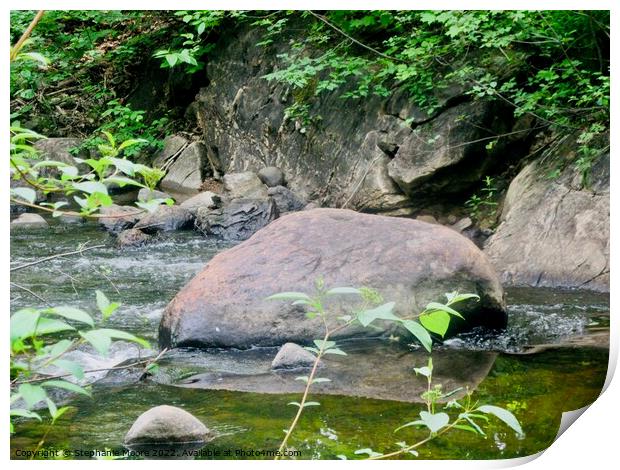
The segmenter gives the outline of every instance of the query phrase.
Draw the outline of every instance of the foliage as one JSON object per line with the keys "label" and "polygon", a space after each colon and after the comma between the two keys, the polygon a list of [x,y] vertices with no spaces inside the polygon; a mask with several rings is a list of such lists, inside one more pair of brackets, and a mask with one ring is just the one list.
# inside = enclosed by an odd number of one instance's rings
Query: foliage
{"label": "foliage", "polygon": [[[474,99],[493,99],[512,105],[516,117],[528,114],[557,132],[581,132],[582,140],[591,135],[603,135],[609,127],[609,11],[348,11],[338,10],[320,14],[313,12],[282,12],[263,21],[268,28],[285,18],[290,22],[301,16],[307,35],[292,41],[289,51],[278,55],[281,66],[264,77],[300,90],[313,84],[315,98],[326,92],[336,92],[343,98],[365,98],[373,95],[388,96],[395,87],[407,89],[414,103],[431,116],[443,107],[440,97],[443,90],[460,88]],[[585,178],[592,163],[601,152],[599,148],[583,145],[577,166]]]}
{"label": "foliage", "polygon": [[[107,142],[98,145],[99,158],[75,159],[77,163],[85,166],[88,170],[82,171],[76,166],[53,160],[37,160],[38,154],[31,143],[43,137],[31,131],[15,125],[11,127],[11,151],[10,158],[12,178],[25,182],[29,186],[11,188],[11,197],[14,202],[42,208],[52,212],[53,216],[59,216],[67,212],[63,207],[69,206],[69,201],[64,199],[36,204],[38,190],[46,195],[52,193],[71,197],[80,207],[79,215],[90,216],[103,207],[108,207],[114,203],[108,191],[111,186],[123,187],[127,185],[152,188],[164,174],[161,170],[134,163],[126,158],[120,158],[120,153],[142,141],[138,139],[130,139],[118,144],[112,134],[104,132]],[[152,211],[157,207],[148,206]],[[168,203],[172,201],[159,201]]]}
{"label": "foliage", "polygon": [[486,176],[483,181],[483,186],[479,194],[474,194],[465,202],[465,206],[470,210],[470,216],[474,219],[479,221],[484,216],[495,216],[497,204],[496,200],[497,190],[494,179],[490,176]]}
{"label": "foliage", "polygon": [[[19,310],[10,317],[11,360],[10,365],[11,389],[11,404],[19,407],[11,408],[11,433],[14,426],[13,422],[16,417],[42,420],[41,412],[35,411],[42,402],[46,405],[49,412],[52,424],[69,409],[65,406],[59,408],[48,394],[49,389],[58,389],[89,396],[90,392],[78,383],[85,377],[85,372],[81,365],[65,358],[68,353],[85,344],[89,344],[101,355],[106,356],[113,340],[122,340],[136,343],[145,348],[150,347],[147,341],[123,331],[103,327],[106,321],[121,305],[111,301],[100,291],[96,291],[96,303],[101,319],[96,323],[92,315],[80,309],[67,306],[63,306],[40,309],[28,308]],[[50,372],[50,368],[63,371],[59,374]]]}
{"label": "foliage", "polygon": [[[305,306],[307,319],[320,319],[324,329],[324,338],[313,340],[314,345],[304,348],[316,356],[309,375],[295,377],[306,384],[301,400],[287,403],[296,407],[297,411],[289,428],[284,430],[285,435],[278,450],[278,456],[284,455],[289,440],[304,410],[309,407],[321,406],[319,402],[308,400],[311,387],[314,383],[329,382],[329,378],[316,376],[319,364],[324,355],[347,355],[331,338],[337,333],[354,324],[368,327],[377,321],[387,321],[405,328],[430,354],[432,347],[431,333],[443,337],[447,331],[452,316],[462,318],[460,313],[453,308],[455,304],[469,300],[479,301],[479,296],[475,294],[446,293],[447,303],[430,302],[421,313],[405,318],[400,318],[394,312],[395,302],[385,302],[378,292],[367,288],[339,287],[327,289],[320,278],[316,283],[316,294],[312,296],[301,292],[284,292],[270,296],[267,300],[280,300],[293,301],[292,305]],[[428,403],[428,411],[421,413],[420,420],[406,424],[397,429],[420,424],[429,428],[430,438],[411,446],[406,444],[400,445],[401,450],[385,455],[363,448],[354,453],[358,455],[365,454],[372,458],[396,455],[407,452],[411,453],[414,449],[437,435],[455,427],[467,430],[466,421],[474,431],[484,435],[483,431],[473,420],[487,413],[493,414],[521,434],[520,425],[511,413],[500,408],[491,406],[481,407],[471,401],[471,395],[464,406],[457,402],[451,402],[451,407],[459,407],[463,410],[451,425],[449,416],[445,413],[434,413],[438,400],[451,396],[459,390],[444,394],[440,386],[432,387],[432,361],[429,357],[429,362],[426,367],[415,369],[416,374],[424,375],[428,380],[428,391],[421,397]],[[353,308],[351,313],[333,318],[333,313],[327,309],[326,302],[330,297],[343,295],[352,296],[361,300],[361,304]]]}
{"label": "foliage", "polygon": [[[87,170],[64,162],[51,160],[36,161],[39,155],[33,145],[35,141],[45,137],[14,122],[10,129],[10,159],[12,179],[21,180],[26,186],[11,188],[11,200],[18,204],[23,204],[49,211],[56,217],[64,213],[77,214],[60,208],[70,205],[67,200],[59,200],[37,204],[37,191],[42,192],[44,196],[54,193],[71,196],[81,209],[78,215],[91,216],[101,208],[112,205],[113,201],[107,191],[110,186],[122,187],[130,185],[148,188],[152,190],[165,173],[161,170],[134,163],[126,158],[138,145],[150,143],[145,139],[130,138],[127,133],[142,129],[143,112],[134,112],[113,100],[115,107],[108,110],[103,116],[114,115],[114,121],[103,126],[101,130],[107,141],[92,139],[87,145],[95,145],[99,157],[85,159],[75,158],[75,162],[88,168]],[[12,63],[27,60],[47,61],[42,55],[33,52],[27,53],[23,52],[23,47],[31,41],[28,36],[42,16],[40,12],[18,43],[11,50]],[[171,200],[157,200],[137,204],[146,210],[153,211],[163,202],[171,204]],[[123,129],[119,135],[129,137],[117,144],[117,138],[108,131],[114,124]],[[142,179],[142,184],[136,178]]]}

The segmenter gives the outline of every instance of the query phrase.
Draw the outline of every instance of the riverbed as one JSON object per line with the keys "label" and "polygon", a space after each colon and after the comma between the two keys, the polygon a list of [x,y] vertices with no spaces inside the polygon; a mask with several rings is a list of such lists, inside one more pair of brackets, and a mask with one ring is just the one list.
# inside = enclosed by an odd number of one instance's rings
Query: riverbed
{"label": "riverbed", "polygon": [[[435,349],[436,379],[446,388],[468,387],[479,402],[509,408],[523,424],[524,436],[517,436],[502,424],[492,420],[485,439],[458,429],[420,449],[419,458],[480,459],[524,457],[546,448],[556,435],[562,412],[580,408],[596,400],[606,377],[608,355],[609,295],[586,291],[523,288],[507,290],[510,326],[498,336],[476,331],[450,339]],[[204,422],[214,435],[198,458],[270,458],[262,455],[248,457],[247,452],[276,449],[295,411],[287,403],[298,399],[300,383],[269,371],[276,348],[255,348],[248,350],[174,350],[163,357],[158,374],[141,382],[133,371],[90,374],[93,398],[67,398],[71,409],[46,436],[43,448],[67,451],[64,458],[93,458],[87,451],[122,450],[123,437],[139,414],[156,405],[169,404],[186,409]],[[12,286],[11,308],[44,307],[46,303],[77,306],[95,314],[95,289],[123,305],[109,320],[109,327],[124,329],[149,340],[156,351],[158,322],[167,303],[214,255],[232,245],[188,232],[175,232],[144,248],[120,251],[114,247],[113,239],[93,224],[55,225],[46,230],[12,233],[11,266],[17,266],[55,254],[74,250],[79,246],[107,245],[81,254],[58,258],[13,272],[11,281],[36,293],[40,298]],[[327,364],[321,375],[344,377],[342,388],[326,388],[312,397],[322,405],[307,409],[289,445],[302,454],[294,458],[360,458],[354,451],[366,447],[378,452],[395,451],[397,441],[415,442],[426,435],[412,428],[395,434],[393,429],[415,418],[422,408],[417,398],[423,384],[411,369],[425,364],[426,355],[419,347],[405,345],[398,340],[345,341],[341,346],[350,355]],[[19,450],[34,449],[47,431],[47,425],[29,421],[18,423],[10,443],[13,458]],[[93,369],[111,366],[154,351],[138,351],[134,345],[121,342],[105,360],[81,350],[81,359]]]}

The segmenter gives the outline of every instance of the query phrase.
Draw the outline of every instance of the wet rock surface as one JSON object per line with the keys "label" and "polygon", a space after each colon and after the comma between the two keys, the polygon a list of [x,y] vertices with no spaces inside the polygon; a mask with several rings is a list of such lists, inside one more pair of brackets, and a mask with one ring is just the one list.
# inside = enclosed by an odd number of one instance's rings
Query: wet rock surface
{"label": "wet rock surface", "polygon": [[161,405],[150,409],[139,416],[125,436],[124,443],[129,446],[152,444],[191,443],[202,443],[208,441],[210,432],[204,424],[191,414],[181,408],[165,405]]}
{"label": "wet rock surface", "polygon": [[[428,302],[442,300],[446,291],[473,292],[481,295],[481,302],[461,305],[460,310],[467,322],[452,321],[454,331],[478,325],[502,328],[506,323],[504,296],[498,277],[483,253],[470,241],[448,228],[407,219],[360,214],[352,211],[333,209],[316,209],[286,215],[270,224],[245,242],[218,255],[209,262],[203,271],[181,290],[165,310],[160,327],[160,341],[163,346],[186,345],[248,347],[254,345],[273,345],[288,342],[306,342],[320,336],[320,325],[304,317],[304,306],[265,300],[269,295],[289,291],[313,292],[315,280],[321,275],[328,286],[367,286],[378,290],[386,300],[395,301],[397,314],[405,315],[413,311],[421,311]],[[340,332],[341,336],[378,335],[377,331],[352,326]],[[329,306],[338,310],[350,306],[346,300]],[[384,331],[392,326],[383,325]]]}

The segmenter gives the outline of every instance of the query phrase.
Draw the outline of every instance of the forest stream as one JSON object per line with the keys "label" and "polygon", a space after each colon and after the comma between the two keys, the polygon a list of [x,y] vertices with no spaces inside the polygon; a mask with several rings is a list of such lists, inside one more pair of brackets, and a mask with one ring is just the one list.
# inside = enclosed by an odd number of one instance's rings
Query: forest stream
{"label": "forest stream", "polygon": [[[519,419],[525,435],[519,436],[498,422],[490,421],[485,439],[464,431],[452,430],[450,438],[439,438],[420,449],[419,458],[450,459],[479,459],[510,458],[531,455],[547,448],[556,436],[562,412],[577,409],[592,403],[600,393],[607,373],[609,330],[609,297],[588,291],[533,288],[507,288],[509,326],[502,334],[490,336],[475,331],[449,339],[434,349],[435,379],[446,389],[474,390],[473,399],[507,408]],[[278,348],[247,349],[173,349],[162,356],[157,373],[145,380],[139,380],[139,370],[125,369],[89,373],[86,379],[92,383],[92,398],[71,396],[59,397],[73,408],[58,420],[63,432],[49,432],[42,449],[82,449],[82,454],[68,453],[58,458],[94,458],[88,451],[123,450],[123,437],[139,414],[162,403],[181,407],[199,418],[213,433],[214,438],[203,447],[197,458],[271,458],[248,452],[277,448],[295,410],[286,403],[297,399],[302,388],[288,376],[272,372],[269,366]],[[75,249],[81,242],[106,247],[43,262],[13,272],[11,281],[36,293],[39,299],[21,289],[11,288],[11,309],[45,306],[43,299],[74,306],[95,313],[95,289],[122,304],[107,324],[145,338],[157,349],[157,330],[162,311],[172,298],[215,254],[233,245],[202,237],[194,232],[175,232],[143,248],[119,251],[96,224],[52,225],[49,229],[12,233],[11,267]],[[346,362],[330,358],[322,375],[330,377],[330,370],[341,379],[314,397],[322,404],[305,412],[289,445],[304,459],[353,457],[356,449],[369,448],[379,452],[393,450],[395,441],[415,442],[424,437],[423,431],[410,428],[395,434],[394,429],[415,417],[424,406],[417,398],[426,382],[412,370],[425,364],[428,356],[419,346],[404,346],[397,338],[342,341],[339,346],[349,354]],[[109,368],[156,351],[139,350],[135,344],[121,342],[114,345],[108,358],[97,357],[86,349],[70,353],[88,370]],[[35,449],[48,427],[33,420],[20,423],[11,441],[11,458],[26,458],[15,450]]]}

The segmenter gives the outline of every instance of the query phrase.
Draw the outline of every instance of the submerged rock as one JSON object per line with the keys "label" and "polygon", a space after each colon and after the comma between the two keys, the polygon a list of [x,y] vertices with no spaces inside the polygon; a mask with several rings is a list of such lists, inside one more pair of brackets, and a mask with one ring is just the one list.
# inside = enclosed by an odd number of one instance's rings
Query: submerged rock
{"label": "submerged rock", "polygon": [[125,230],[120,233],[117,238],[117,247],[122,248],[138,247],[143,246],[149,242],[152,237],[138,229],[135,228],[131,229]]}
{"label": "submerged rock", "polygon": [[[314,292],[314,281],[322,275],[327,286],[367,286],[378,290],[386,300],[396,302],[396,313],[403,317],[422,310],[428,302],[445,300],[444,293],[453,291],[478,293],[481,303],[467,302],[457,307],[467,321],[453,319],[451,324],[454,332],[478,325],[503,328],[507,321],[502,287],[494,270],[484,254],[469,240],[449,228],[408,219],[363,214],[341,209],[316,209],[287,215],[273,222],[245,242],[215,256],[197,276],[179,292],[165,310],[160,326],[160,343],[165,346],[176,345],[249,347],[253,345],[275,345],[287,342],[307,342],[321,336],[321,323],[305,317],[305,307],[288,302],[264,300],[270,295],[287,291]],[[332,311],[350,310],[352,299],[336,295],[327,307]],[[352,326],[340,332],[339,336],[377,335],[377,330]],[[395,325],[377,322],[380,331],[390,332]]]}
{"label": "submerged rock", "polygon": [[312,367],[316,359],[312,353],[296,343],[285,343],[278,351],[272,362],[271,367],[273,369],[290,369],[307,368]]}
{"label": "submerged rock", "polygon": [[12,229],[37,229],[46,228],[50,226],[43,217],[37,214],[31,213],[24,213],[12,221],[10,225]]}
{"label": "submerged rock", "polygon": [[226,240],[238,241],[245,240],[252,236],[255,232],[264,227],[278,217],[278,209],[272,198],[265,199],[235,199],[227,205],[221,208],[211,209],[205,207],[197,208],[195,224],[197,229],[206,235],[213,235]]}
{"label": "submerged rock", "polygon": [[189,211],[179,206],[174,206],[160,205],[154,212],[145,214],[134,227],[148,233],[152,233],[179,230],[192,227],[193,218]]}
{"label": "submerged rock", "polygon": [[188,443],[207,442],[210,437],[210,431],[204,424],[191,414],[184,410],[173,406],[162,405],[150,409],[139,416],[125,436],[124,441],[126,445],[162,444],[175,443]]}

